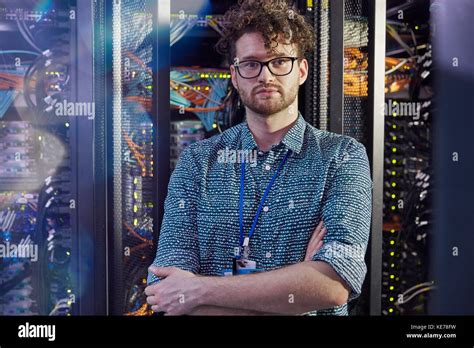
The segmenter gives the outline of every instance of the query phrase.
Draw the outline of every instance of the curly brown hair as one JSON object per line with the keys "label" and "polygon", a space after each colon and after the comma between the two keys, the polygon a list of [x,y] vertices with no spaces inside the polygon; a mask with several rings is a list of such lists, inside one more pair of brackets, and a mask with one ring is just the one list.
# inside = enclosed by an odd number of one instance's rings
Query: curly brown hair
{"label": "curly brown hair", "polygon": [[308,24],[303,16],[293,9],[290,4],[294,1],[288,0],[239,0],[237,5],[232,6],[224,15],[224,23],[229,23],[223,29],[224,34],[218,42],[216,46],[216,50],[227,58],[228,63],[232,62],[236,54],[236,48],[235,43],[243,34],[251,32],[260,32],[263,36],[265,47],[269,52],[278,44],[281,35],[283,35],[285,41],[296,45],[298,49],[298,56],[302,58],[309,52],[314,50],[315,35],[312,26]]}

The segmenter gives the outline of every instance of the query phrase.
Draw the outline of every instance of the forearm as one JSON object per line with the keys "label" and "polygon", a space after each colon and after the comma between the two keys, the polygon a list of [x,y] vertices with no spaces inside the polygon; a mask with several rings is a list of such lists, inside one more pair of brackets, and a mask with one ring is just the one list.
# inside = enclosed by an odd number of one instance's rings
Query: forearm
{"label": "forearm", "polygon": [[329,308],[341,304],[342,293],[343,289],[342,285],[332,277],[317,270],[313,261],[299,263],[276,270],[254,274],[226,277],[202,277],[202,294],[200,300],[200,305],[206,305],[224,307],[279,314],[300,314],[314,310]]}

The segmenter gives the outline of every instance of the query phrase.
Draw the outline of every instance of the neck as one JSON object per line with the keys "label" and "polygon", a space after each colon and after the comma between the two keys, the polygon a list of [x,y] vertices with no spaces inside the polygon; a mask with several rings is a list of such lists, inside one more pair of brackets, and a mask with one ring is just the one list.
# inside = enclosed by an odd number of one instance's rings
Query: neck
{"label": "neck", "polygon": [[263,115],[257,114],[246,108],[246,117],[249,128],[256,142],[259,149],[263,151],[267,151],[271,149],[272,145],[278,144],[284,137],[288,131],[296,122],[298,117],[297,106],[292,104],[294,106],[288,110],[296,110],[291,113],[286,109],[275,114],[269,115]]}

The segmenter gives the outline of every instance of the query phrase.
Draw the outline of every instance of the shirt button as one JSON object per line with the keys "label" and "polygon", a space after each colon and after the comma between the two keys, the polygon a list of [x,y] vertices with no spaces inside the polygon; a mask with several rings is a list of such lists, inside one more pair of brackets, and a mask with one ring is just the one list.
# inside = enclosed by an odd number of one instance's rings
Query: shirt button
{"label": "shirt button", "polygon": [[272,255],[271,252],[267,252],[265,256],[267,257],[265,258],[271,258]]}
{"label": "shirt button", "polygon": [[258,155],[261,155],[259,156],[263,155],[263,152],[262,151],[258,151]]}
{"label": "shirt button", "polygon": [[263,209],[264,212],[268,212],[269,208],[268,206],[264,206]]}
{"label": "shirt button", "polygon": [[265,164],[265,170],[269,171],[271,168],[271,166],[267,164],[266,166]]}

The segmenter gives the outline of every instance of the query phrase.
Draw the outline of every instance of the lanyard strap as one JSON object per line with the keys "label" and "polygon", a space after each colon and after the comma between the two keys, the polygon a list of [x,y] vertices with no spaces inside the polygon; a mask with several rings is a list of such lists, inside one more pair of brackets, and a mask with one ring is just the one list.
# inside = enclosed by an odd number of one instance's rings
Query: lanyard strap
{"label": "lanyard strap", "polygon": [[[254,217],[252,225],[247,238],[245,238],[248,245],[248,241],[253,234],[264,203],[268,194],[278,175],[288,158],[291,153],[289,149],[285,156],[280,163],[277,170],[267,186],[256,213]],[[245,168],[245,163],[243,160],[241,164],[240,189],[239,214],[240,230],[240,246],[247,246],[244,243],[243,220],[243,208],[244,190]]]}

